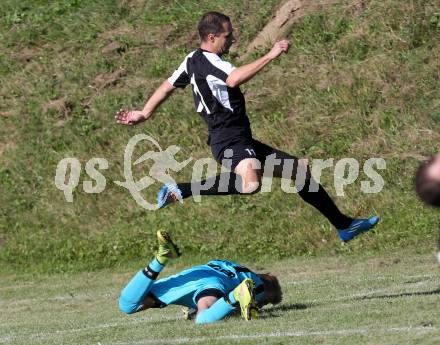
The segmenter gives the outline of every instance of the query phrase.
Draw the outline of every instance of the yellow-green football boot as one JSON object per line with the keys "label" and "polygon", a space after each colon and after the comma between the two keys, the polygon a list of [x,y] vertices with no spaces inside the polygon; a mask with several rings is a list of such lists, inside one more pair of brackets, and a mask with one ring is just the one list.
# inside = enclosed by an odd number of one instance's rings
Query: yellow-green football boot
{"label": "yellow-green football boot", "polygon": [[256,303],[255,284],[253,280],[249,278],[242,281],[233,291],[233,295],[236,301],[239,303],[242,317],[246,320],[255,319],[258,317],[258,309]]}
{"label": "yellow-green football boot", "polygon": [[177,245],[172,241],[171,236],[167,231],[161,230],[157,230],[157,236],[159,247],[156,256],[157,260],[163,265],[167,263],[169,259],[173,259],[182,255]]}

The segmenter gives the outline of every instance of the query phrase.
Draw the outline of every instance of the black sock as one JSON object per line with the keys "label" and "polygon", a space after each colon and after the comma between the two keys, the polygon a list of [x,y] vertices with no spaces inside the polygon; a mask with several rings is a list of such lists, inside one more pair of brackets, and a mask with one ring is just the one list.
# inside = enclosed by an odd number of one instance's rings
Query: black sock
{"label": "black sock", "polygon": [[[234,173],[230,172],[226,172],[209,178],[208,179],[192,183],[178,183],[177,186],[181,192],[182,198],[186,198],[192,195],[226,195],[239,194],[242,189],[242,180],[240,176]],[[206,186],[212,186],[210,187],[204,187]]]}
{"label": "black sock", "polygon": [[[338,229],[344,229],[348,227],[351,223],[353,219],[347,216],[340,212],[340,211],[333,201],[322,186],[313,181],[312,187],[314,183],[315,185],[311,192],[309,189],[310,183],[312,180],[308,179],[303,188],[298,193],[303,200],[313,206],[319,211]],[[318,187],[316,192],[316,186]]]}
{"label": "black sock", "polygon": [[[177,185],[181,192],[183,199],[193,195],[225,195],[240,194],[242,184],[240,176],[232,172],[223,173],[205,180],[192,183],[178,183]],[[303,200],[313,206],[319,211],[338,229],[345,229],[350,225],[353,219],[341,213],[333,201],[322,186],[323,185],[317,184],[317,191],[309,191],[310,180],[309,178],[299,193],[298,193]],[[211,184],[213,185],[208,188],[203,187]],[[235,186],[237,181],[238,188]]]}

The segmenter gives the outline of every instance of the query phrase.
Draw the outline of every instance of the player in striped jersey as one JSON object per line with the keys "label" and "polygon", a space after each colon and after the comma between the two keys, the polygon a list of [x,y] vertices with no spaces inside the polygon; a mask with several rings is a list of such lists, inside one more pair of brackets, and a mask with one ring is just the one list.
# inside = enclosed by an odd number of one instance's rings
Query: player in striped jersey
{"label": "player in striped jersey", "polygon": [[199,23],[198,29],[201,40],[200,48],[188,54],[178,68],[154,93],[141,111],[119,111],[116,116],[117,122],[126,125],[134,125],[151,118],[156,108],[177,88],[183,88],[191,84],[196,110],[208,125],[208,141],[213,155],[218,162],[230,169],[232,173],[223,173],[211,178],[193,183],[166,184],[158,193],[158,207],[162,208],[171,203],[195,195],[211,195],[252,194],[260,191],[262,175],[280,178],[285,177],[284,170],[290,171],[286,178],[296,179],[296,185],[300,197],[319,211],[331,222],[338,231],[340,239],[346,243],[358,235],[373,228],[380,219],[376,216],[366,219],[354,219],[342,213],[321,185],[314,181],[306,161],[274,148],[253,138],[245,104],[245,98],[239,86],[251,79],[268,64],[282,54],[288,52],[290,43],[286,40],[277,41],[269,52],[253,62],[237,68],[222,59],[235,41],[231,20],[225,15],[214,11],[204,14]]}

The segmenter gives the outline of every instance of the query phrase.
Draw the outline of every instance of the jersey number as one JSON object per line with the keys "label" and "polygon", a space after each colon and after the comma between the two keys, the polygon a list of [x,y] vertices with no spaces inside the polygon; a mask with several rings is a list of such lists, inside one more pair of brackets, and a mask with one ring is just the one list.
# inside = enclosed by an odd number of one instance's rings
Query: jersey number
{"label": "jersey number", "polygon": [[256,156],[256,154],[254,150],[255,149],[245,149],[248,153],[250,156]]}
{"label": "jersey number", "polygon": [[235,273],[233,273],[233,272],[223,268],[221,268],[221,266],[210,263],[210,264],[207,265],[215,270],[220,272],[224,274],[230,278],[235,278]]}

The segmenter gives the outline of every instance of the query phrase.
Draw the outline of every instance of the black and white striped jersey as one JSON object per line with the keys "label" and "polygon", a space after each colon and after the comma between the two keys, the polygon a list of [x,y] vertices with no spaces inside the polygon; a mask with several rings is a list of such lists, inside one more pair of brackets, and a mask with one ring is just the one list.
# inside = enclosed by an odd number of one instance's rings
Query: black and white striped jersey
{"label": "black and white striped jersey", "polygon": [[233,140],[237,138],[252,138],[249,120],[246,113],[245,100],[243,95],[239,87],[233,88],[228,87],[226,83],[227,76],[235,69],[229,62],[224,61],[217,55],[199,48],[195,51],[188,54],[177,70],[172,75],[168,80],[173,86],[183,88],[190,84],[192,85],[193,94],[196,110],[207,122],[209,135],[208,144],[212,145]]}

